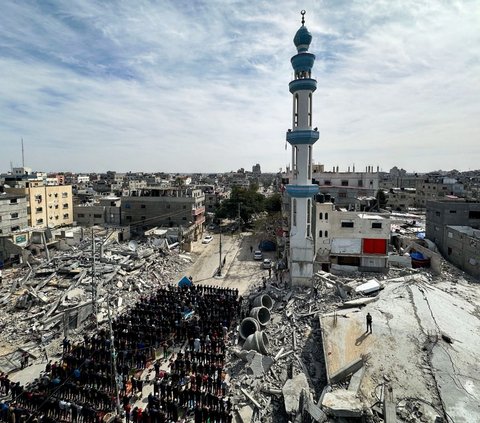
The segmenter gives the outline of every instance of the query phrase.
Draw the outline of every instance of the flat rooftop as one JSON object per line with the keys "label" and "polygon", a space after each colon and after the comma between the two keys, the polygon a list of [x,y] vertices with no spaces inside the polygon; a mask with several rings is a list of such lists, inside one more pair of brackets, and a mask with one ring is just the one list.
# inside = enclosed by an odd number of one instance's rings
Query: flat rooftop
{"label": "flat rooftop", "polygon": [[[453,281],[435,285],[428,283],[426,275],[417,274],[386,282],[385,289],[379,293],[377,300],[360,309],[343,309],[320,317],[328,379],[336,372],[361,357],[367,357],[358,393],[367,408],[376,402],[376,388],[387,380],[393,389],[394,401],[397,405],[407,398],[420,398],[425,407],[422,412],[434,420],[443,404],[448,414],[455,423],[480,422],[480,379],[478,369],[478,357],[480,349],[479,314],[478,304],[480,292],[479,286],[469,285],[462,286]],[[366,334],[366,316],[368,312],[373,316],[373,334]],[[425,402],[433,404],[428,407]]]}

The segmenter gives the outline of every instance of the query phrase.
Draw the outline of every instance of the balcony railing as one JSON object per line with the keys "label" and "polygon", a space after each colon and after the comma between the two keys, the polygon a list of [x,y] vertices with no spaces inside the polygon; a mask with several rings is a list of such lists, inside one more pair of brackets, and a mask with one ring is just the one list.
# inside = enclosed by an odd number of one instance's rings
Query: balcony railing
{"label": "balcony railing", "polygon": [[194,209],[192,209],[192,215],[195,216],[199,215],[200,214],[205,213],[205,207],[198,207]]}

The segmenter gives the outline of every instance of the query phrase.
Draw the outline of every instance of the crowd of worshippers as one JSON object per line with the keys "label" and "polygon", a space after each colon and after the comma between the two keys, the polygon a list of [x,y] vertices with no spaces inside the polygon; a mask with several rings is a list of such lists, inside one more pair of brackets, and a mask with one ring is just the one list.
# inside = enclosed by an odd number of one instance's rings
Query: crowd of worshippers
{"label": "crowd of worshippers", "polygon": [[[161,288],[152,296],[143,298],[127,313],[118,317],[113,323],[113,339],[117,354],[116,365],[119,389],[126,421],[141,422],[178,422],[179,411],[195,414],[195,422],[231,422],[230,402],[226,396],[227,386],[223,369],[225,357],[225,341],[228,331],[237,318],[239,307],[238,290],[197,285],[186,287],[172,286]],[[113,411],[116,406],[116,388],[112,370],[112,340],[107,330],[101,329],[92,336],[85,336],[83,342],[72,343],[67,339],[63,339],[63,355],[59,362],[49,362],[38,380],[24,387],[10,381],[5,374],[0,379],[0,387],[5,395],[11,394],[11,401],[0,402],[0,421],[11,422],[54,422],[58,421],[92,423],[100,422],[105,413]],[[153,383],[153,392],[148,399],[148,406],[143,410],[133,406],[137,393],[142,391],[144,381],[134,376],[146,367],[161,346],[164,360],[169,361],[169,373],[161,372],[159,361],[155,363],[155,379]],[[184,351],[173,355],[174,344],[187,345]]]}

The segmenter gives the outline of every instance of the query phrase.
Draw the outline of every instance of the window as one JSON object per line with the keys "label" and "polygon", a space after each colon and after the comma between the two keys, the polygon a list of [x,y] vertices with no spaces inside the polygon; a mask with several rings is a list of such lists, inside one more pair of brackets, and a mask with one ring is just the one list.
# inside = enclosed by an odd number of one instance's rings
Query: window
{"label": "window", "polygon": [[56,204],[54,208],[57,209],[59,208],[58,204]]}
{"label": "window", "polygon": [[439,217],[440,216],[440,212],[438,211],[436,211],[435,214],[435,216]]}
{"label": "window", "polygon": [[310,224],[311,222],[311,199],[308,199],[307,202],[307,224]]}
{"label": "window", "polygon": [[449,213],[452,214],[456,214],[457,211],[455,210],[450,210]]}
{"label": "window", "polygon": [[473,211],[469,211],[469,219],[480,219],[480,209],[479,211],[471,210]]}
{"label": "window", "polygon": [[83,218],[86,216],[82,213],[81,215],[80,212],[77,216],[79,217],[77,218]]}
{"label": "window", "polygon": [[339,198],[347,198],[347,193],[345,192],[339,192]]}
{"label": "window", "polygon": [[186,205],[183,205],[183,209],[186,209],[187,208]]}
{"label": "window", "polygon": [[297,226],[297,201],[298,200],[294,199],[292,201],[292,218],[293,226]]}
{"label": "window", "polygon": [[63,205],[63,209],[68,209],[68,203],[64,203]]}
{"label": "window", "polygon": [[323,236],[323,232],[321,229],[319,232],[319,237],[322,237]]}
{"label": "window", "polygon": [[292,150],[292,169],[294,177],[296,176],[297,170],[297,163],[298,149],[296,145]]}
{"label": "window", "polygon": [[68,197],[68,193],[67,192],[63,192],[62,194],[62,198],[67,198]]}
{"label": "window", "polygon": [[341,227],[344,228],[353,228],[354,226],[354,222],[350,221],[342,221],[341,223]]}
{"label": "window", "polygon": [[126,216],[126,220],[127,222],[131,222],[132,220],[132,216]]}
{"label": "window", "polygon": [[43,224],[43,219],[41,218],[39,219],[37,219],[36,223],[37,225],[42,224]]}
{"label": "window", "polygon": [[296,127],[298,126],[298,119],[299,105],[299,101],[298,94],[295,94],[294,97],[294,117],[293,126]]}
{"label": "window", "polygon": [[312,125],[312,93],[309,94],[308,107],[308,126],[311,127]]}
{"label": "window", "polygon": [[170,209],[170,204],[167,204],[166,207],[168,209]]}
{"label": "window", "polygon": [[452,248],[448,247],[447,250],[447,254],[450,255],[452,254]]}
{"label": "window", "polygon": [[146,205],[145,204],[141,204],[140,208],[145,209],[146,207]]}
{"label": "window", "polygon": [[10,215],[11,219],[14,219],[18,218],[18,213],[11,213]]}
{"label": "window", "polygon": [[326,229],[325,233],[325,237],[328,237],[328,232]]}
{"label": "window", "polygon": [[325,213],[325,220],[328,220],[328,213]]}
{"label": "window", "polygon": [[102,218],[102,215],[100,214],[94,214],[93,217],[99,219],[97,218]]}
{"label": "window", "polygon": [[326,185],[330,186],[331,185],[331,181],[329,180],[325,180],[324,183],[324,185]]}
{"label": "window", "polygon": [[20,230],[20,226],[16,225],[18,226],[12,226],[11,229],[12,233],[14,231],[16,231]]}
{"label": "window", "polygon": [[17,203],[17,199],[15,197],[14,199],[10,199],[10,204],[16,204]]}
{"label": "window", "polygon": [[141,216],[141,220],[146,220],[146,216]]}
{"label": "window", "polygon": [[312,146],[309,146],[308,149],[308,179],[311,179],[312,177]]}
{"label": "window", "polygon": [[36,213],[41,213],[43,210],[43,208],[41,207],[37,207],[36,209]]}
{"label": "window", "polygon": [[184,217],[181,219],[186,221],[187,219],[188,218]]}
{"label": "window", "polygon": [[341,186],[347,186],[349,185],[348,180],[342,180],[341,182]]}
{"label": "window", "polygon": [[319,219],[323,219],[323,214],[321,211],[319,214]]}
{"label": "window", "polygon": [[372,222],[372,226],[371,224],[372,229],[381,229],[382,227],[382,223],[378,222]]}

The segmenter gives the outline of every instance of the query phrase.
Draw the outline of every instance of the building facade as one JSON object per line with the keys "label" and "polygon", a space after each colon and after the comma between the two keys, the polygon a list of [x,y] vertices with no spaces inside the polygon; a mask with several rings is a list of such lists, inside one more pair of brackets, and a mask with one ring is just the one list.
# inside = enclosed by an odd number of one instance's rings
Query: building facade
{"label": "building facade", "polygon": [[355,167],[351,172],[349,167],[347,171],[340,171],[338,167],[334,167],[332,171],[324,171],[323,166],[314,166],[313,181],[319,185],[320,193],[329,195],[335,198],[335,203],[340,206],[353,210],[359,209],[361,199],[367,197],[372,197],[374,198],[379,188],[379,173],[378,169],[375,171],[373,166],[367,166],[364,172],[355,171]]}
{"label": "building facade", "polygon": [[121,226],[122,222],[121,217],[121,198],[109,196],[107,197],[99,198],[97,202],[93,203],[79,204],[74,205],[74,221],[80,226],[90,227],[95,225],[102,226],[114,226],[116,227]]}
{"label": "building facade", "polygon": [[19,195],[0,193],[0,236],[8,235],[22,230],[28,227],[27,204],[27,198],[23,195]]}
{"label": "building facade", "polygon": [[426,218],[426,237],[437,245],[440,252],[445,256],[447,255],[445,240],[445,226],[466,226],[475,229],[480,229],[480,203],[473,203],[462,201],[427,201]]}
{"label": "building facade", "polygon": [[27,212],[29,226],[39,228],[51,228],[70,225],[73,223],[73,213],[72,186],[68,185],[58,186],[46,186],[42,179],[34,181],[17,181],[15,188],[6,188],[6,192],[16,195],[22,195],[26,196],[28,205]]}
{"label": "building facade", "polygon": [[196,240],[203,232],[203,224],[205,221],[205,195],[201,190],[193,188],[170,187],[170,188],[151,188],[134,191],[131,196],[122,197],[121,211],[122,209],[122,224],[144,229],[156,226],[170,227],[177,226],[187,227],[194,226],[193,236]]}
{"label": "building facade", "polygon": [[480,280],[480,230],[467,226],[451,226],[447,225],[444,230],[444,237],[445,243],[444,248],[446,252],[445,256],[450,262],[471,275]]}
{"label": "building facade", "polygon": [[325,200],[323,195],[318,195],[315,204],[315,221],[316,257],[315,261],[316,267],[326,270],[351,270],[385,272],[388,267],[388,247],[391,227],[389,215],[339,210],[328,198]]}

